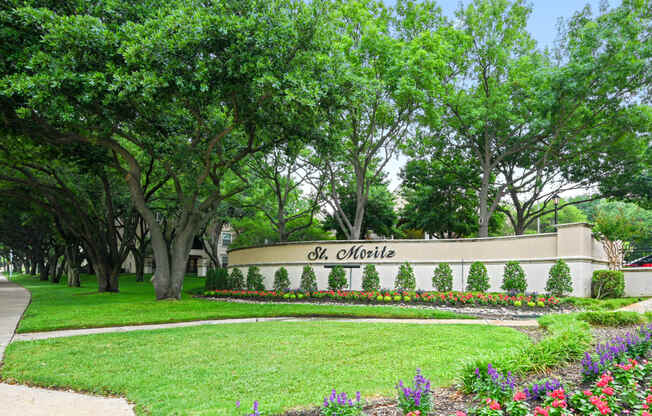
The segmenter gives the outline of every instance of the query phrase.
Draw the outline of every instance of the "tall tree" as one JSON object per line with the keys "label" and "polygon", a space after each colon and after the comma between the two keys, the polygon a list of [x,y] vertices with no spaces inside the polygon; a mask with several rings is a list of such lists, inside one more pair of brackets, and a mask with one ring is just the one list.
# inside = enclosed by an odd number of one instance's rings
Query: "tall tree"
{"label": "tall tree", "polygon": [[[319,28],[324,6],[319,0],[309,4],[293,0],[267,0],[160,1],[136,2],[117,0],[110,5],[84,0],[71,5],[32,0],[0,16],[11,30],[3,46],[8,52],[1,68],[0,89],[5,133],[11,131],[59,143],[71,142],[96,143],[110,150],[128,186],[133,203],[149,228],[156,267],[153,283],[157,299],[180,299],[188,256],[194,239],[221,201],[245,189],[244,183],[225,190],[224,176],[235,171],[245,158],[280,141],[300,136],[312,125],[316,102],[321,93],[315,68],[322,45]],[[145,193],[143,175],[146,167],[138,157],[143,153],[148,155],[167,173],[174,192],[168,203],[173,206],[174,218],[168,222],[173,231],[165,234]],[[301,124],[296,121],[297,113],[302,115]]]}
{"label": "tall tree", "polygon": [[[435,26],[428,32],[412,17],[423,7],[412,3],[402,2],[396,10],[387,9],[381,3],[371,0],[339,1],[336,15],[333,19],[334,32],[333,51],[335,66],[326,82],[335,86],[326,117],[328,144],[327,150],[322,158],[325,162],[325,173],[329,182],[327,200],[338,226],[347,239],[357,240],[361,237],[366,208],[373,183],[380,179],[388,162],[397,155],[399,143],[411,133],[410,127],[426,110],[428,94],[437,87],[439,78],[447,68],[443,57],[448,50],[443,37]],[[340,188],[353,188],[355,199],[355,210],[348,213],[339,197]],[[438,10],[427,9],[434,14],[429,17],[430,21],[437,21]],[[351,180],[350,185],[342,182],[345,177]]]}
{"label": "tall tree", "polygon": [[[535,43],[526,31],[526,23],[532,9],[522,0],[476,0],[457,11],[458,26],[465,36],[461,42],[458,57],[450,62],[455,76],[446,79],[444,93],[435,98],[444,110],[442,117],[435,118],[435,125],[430,132],[435,147],[453,144],[470,153],[477,159],[482,172],[479,194],[479,236],[488,236],[489,219],[507,193],[511,196],[518,214],[514,220],[517,233],[543,212],[527,211],[530,206],[550,198],[550,180],[564,180],[568,183],[580,182],[587,178],[591,181],[611,170],[611,166],[602,162],[604,147],[618,140],[635,140],[637,135],[630,125],[634,93],[650,82],[650,49],[641,38],[649,24],[649,13],[643,2],[624,2],[622,6],[592,19],[586,11],[575,16],[568,25],[565,39],[562,43],[563,59],[555,61],[547,53],[538,51]],[[521,207],[521,197],[536,194],[535,199],[526,199],[525,207]],[[612,135],[620,129],[629,133]]]}

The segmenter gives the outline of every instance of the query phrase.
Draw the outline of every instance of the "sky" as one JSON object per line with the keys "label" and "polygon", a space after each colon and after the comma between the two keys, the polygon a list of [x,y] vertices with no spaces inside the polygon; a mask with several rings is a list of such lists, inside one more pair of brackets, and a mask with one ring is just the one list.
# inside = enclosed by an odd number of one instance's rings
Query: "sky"
{"label": "sky", "polygon": [[[576,11],[580,11],[585,5],[589,4],[594,13],[598,11],[601,0],[529,0],[533,7],[532,13],[528,22],[528,30],[533,37],[537,42],[540,48],[553,47],[557,34],[557,24],[560,18],[569,19]],[[405,157],[399,157],[399,159],[391,161],[387,168],[388,172],[388,176],[391,182],[390,189],[394,189],[398,188],[400,181],[398,177],[399,170],[405,163]],[[454,13],[459,7],[460,3],[467,5],[471,2],[468,0],[439,0],[437,2],[442,10],[443,14],[450,18],[454,18]],[[608,0],[609,5],[613,7],[621,3],[619,0]],[[385,4],[391,6],[395,6],[395,0],[384,0]]]}

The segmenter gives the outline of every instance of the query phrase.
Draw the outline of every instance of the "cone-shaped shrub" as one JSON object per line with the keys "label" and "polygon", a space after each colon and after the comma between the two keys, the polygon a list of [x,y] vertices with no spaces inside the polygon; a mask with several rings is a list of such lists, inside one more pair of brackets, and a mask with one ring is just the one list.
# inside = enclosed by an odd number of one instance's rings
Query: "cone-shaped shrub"
{"label": "cone-shaped shrub", "polygon": [[224,268],[220,268],[216,269],[208,269],[205,284],[205,290],[209,291],[212,290],[222,290],[230,288],[228,282],[229,278],[228,271]]}
{"label": "cone-shaped shrub", "polygon": [[473,263],[472,262],[470,269],[467,281],[467,291],[485,292],[490,288],[488,273],[487,275],[487,270],[484,264],[478,261]]}
{"label": "cone-shaped shrub", "polygon": [[256,266],[251,266],[248,268],[247,279],[247,290],[266,290],[263,282],[263,277],[258,267]]}
{"label": "cone-shaped shrub", "polygon": [[394,285],[396,290],[412,290],[416,288],[416,282],[413,269],[407,262],[400,266],[399,271],[396,277],[395,283]]}
{"label": "cone-shaped shrub", "polygon": [[347,283],[345,270],[340,266],[334,266],[328,276],[328,284],[330,290],[340,290],[346,287]]}
{"label": "cone-shaped shrub", "polygon": [[448,263],[440,263],[435,270],[432,279],[432,284],[434,288],[438,291],[451,291],[452,289],[453,278],[452,275],[452,269]]}
{"label": "cone-shaped shrub", "polygon": [[303,268],[301,277],[300,288],[302,292],[310,293],[318,290],[315,273],[311,266],[307,265]]}
{"label": "cone-shaped shrub", "polygon": [[572,283],[569,266],[562,260],[560,258],[550,269],[548,278],[545,290],[549,293],[555,296],[562,296],[566,293],[572,292]]}
{"label": "cone-shaped shrub", "polygon": [[371,264],[367,264],[364,269],[362,279],[362,289],[369,292],[372,291],[379,291],[380,287],[379,275],[375,267],[375,265]]}
{"label": "cone-shaped shrub", "polygon": [[233,268],[229,279],[229,283],[230,289],[239,290],[241,290],[245,288],[245,281],[244,276],[242,272],[239,268]]}
{"label": "cone-shaped shrub", "polygon": [[527,284],[525,272],[517,261],[510,261],[506,263],[504,268],[503,281],[501,288],[506,291],[514,291],[518,293],[525,293],[527,289]]}
{"label": "cone-shaped shrub", "polygon": [[283,266],[275,272],[274,277],[274,290],[278,292],[288,292],[290,287],[290,283],[287,270]]}

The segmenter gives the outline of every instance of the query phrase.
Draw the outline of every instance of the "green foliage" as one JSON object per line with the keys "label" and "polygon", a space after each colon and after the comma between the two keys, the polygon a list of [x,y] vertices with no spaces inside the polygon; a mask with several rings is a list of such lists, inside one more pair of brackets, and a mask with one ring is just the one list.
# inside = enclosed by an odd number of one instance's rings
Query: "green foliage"
{"label": "green foliage", "polygon": [[438,291],[452,291],[453,282],[452,269],[448,263],[440,263],[435,270],[432,279],[432,284],[434,288]]}
{"label": "green foliage", "polygon": [[462,379],[463,389],[470,394],[476,377],[475,368],[486,368],[489,363],[498,370],[504,373],[510,371],[521,376],[533,373],[544,373],[548,370],[563,364],[579,360],[590,346],[592,341],[592,337],[589,324],[581,321],[576,316],[572,315],[547,315],[538,319],[539,325],[547,331],[547,336],[539,342],[525,347],[509,351],[484,359],[473,361],[466,365],[462,373]]}
{"label": "green foliage", "polygon": [[525,272],[517,261],[510,261],[505,264],[503,278],[503,282],[501,288],[506,291],[515,291],[518,293],[525,293],[527,289],[527,284]]}
{"label": "green foliage", "polygon": [[636,312],[622,311],[588,311],[586,312],[581,312],[576,315],[578,319],[586,322],[591,325],[598,326],[616,327],[625,326],[630,326],[642,324],[646,321],[642,315]]}
{"label": "green foliage", "polygon": [[290,288],[290,283],[287,270],[283,266],[275,272],[274,277],[274,281],[273,286],[275,291],[282,292],[288,292]]}
{"label": "green foliage", "polygon": [[592,297],[600,299],[603,298],[619,298],[624,296],[624,288],[625,284],[624,279],[624,274],[622,271],[608,270],[597,270],[593,272],[591,287],[591,293]]}
{"label": "green foliage", "polygon": [[305,265],[302,271],[300,286],[300,290],[307,293],[310,293],[318,290],[316,278],[314,271],[312,267],[308,265]]}
{"label": "green foliage", "polygon": [[331,269],[328,278],[328,288],[331,290],[341,290],[347,286],[347,282],[345,270],[340,266],[336,266]]}
{"label": "green foliage", "polygon": [[394,283],[395,290],[402,290],[407,291],[416,289],[416,281],[413,269],[409,263],[406,262],[400,265],[399,270]]}
{"label": "green foliage", "polygon": [[365,265],[362,277],[362,289],[365,291],[376,291],[380,290],[380,282],[379,275],[374,264]]}
{"label": "green foliage", "polygon": [[560,304],[569,304],[581,309],[591,311],[612,311],[648,299],[644,297],[633,297],[610,299],[603,299],[572,297],[567,297],[560,300]]}
{"label": "green foliage", "polygon": [[210,269],[207,271],[207,275],[205,279],[205,290],[222,290],[229,289],[229,279],[228,270],[224,268],[218,268],[216,269]]}
{"label": "green foliage", "polygon": [[264,279],[257,266],[249,266],[247,274],[247,279],[246,284],[248,290],[265,290]]}
{"label": "green foliage", "polygon": [[546,292],[558,297],[564,296],[564,294],[572,292],[572,281],[569,266],[562,260],[560,259],[550,268],[548,278],[545,288]]}
{"label": "green foliage", "polygon": [[245,289],[246,285],[245,284],[244,276],[242,272],[239,268],[236,267],[232,269],[231,274],[229,280],[229,289],[240,290]]}
{"label": "green foliage", "polygon": [[481,262],[477,261],[473,263],[472,262],[467,280],[467,291],[486,292],[490,287],[489,281],[489,277],[485,265]]}

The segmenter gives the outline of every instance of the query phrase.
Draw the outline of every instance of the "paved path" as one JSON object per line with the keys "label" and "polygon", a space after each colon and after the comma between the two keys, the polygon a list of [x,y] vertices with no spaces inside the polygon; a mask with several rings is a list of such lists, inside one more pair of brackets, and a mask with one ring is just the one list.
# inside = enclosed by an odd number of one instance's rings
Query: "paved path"
{"label": "paved path", "polygon": [[[85,395],[77,393],[47,390],[18,385],[11,385],[0,382],[0,414],[6,416],[133,416],[134,412],[126,400]],[[4,276],[0,273],[0,365],[3,358],[6,347],[12,340],[17,325],[30,300],[30,295],[28,291],[20,286],[7,280]]]}
{"label": "paved path", "polygon": [[214,325],[279,321],[284,322],[297,322],[316,321],[366,323],[392,323],[434,325],[454,324],[467,325],[488,325],[514,327],[538,327],[537,320],[504,320],[464,319],[387,319],[363,318],[359,319],[345,318],[324,318],[275,317],[271,318],[253,318],[209,320],[162,324],[141,325],[65,330],[16,334],[13,341],[25,341],[106,333],[124,332],[198,326],[205,325]]}
{"label": "paved path", "polygon": [[652,298],[640,302],[629,305],[619,309],[619,311],[632,311],[640,313],[643,313],[652,311]]}

